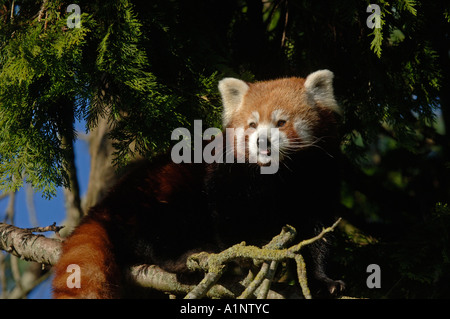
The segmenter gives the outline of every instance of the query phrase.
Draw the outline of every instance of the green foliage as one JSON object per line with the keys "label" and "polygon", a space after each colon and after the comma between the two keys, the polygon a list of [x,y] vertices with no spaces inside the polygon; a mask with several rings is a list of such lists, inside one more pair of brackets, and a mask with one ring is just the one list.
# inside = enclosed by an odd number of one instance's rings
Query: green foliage
{"label": "green foliage", "polygon": [[[131,144],[135,144],[135,148],[141,155],[147,151],[154,151],[161,147],[167,147],[167,135],[160,141],[150,140],[151,137],[157,137],[159,132],[168,132],[172,126],[163,120],[173,116],[174,122],[182,116],[175,111],[179,102],[179,98],[173,95],[165,86],[160,84],[149,69],[149,64],[147,55],[141,44],[145,41],[141,30],[142,24],[137,18],[130,3],[126,1],[118,1],[117,6],[117,11],[107,13],[114,15],[111,21],[105,19],[105,32],[100,40],[98,47],[98,53],[95,63],[95,68],[99,77],[103,77],[103,81],[100,85],[104,87],[105,95],[99,99],[95,97],[88,115],[88,126],[93,126],[99,114],[103,113],[106,107],[110,108],[110,116],[117,124],[112,136],[118,141],[116,145],[118,152],[116,158],[123,164],[127,163],[132,157],[129,150]],[[106,100],[109,105],[104,105]]]}
{"label": "green foliage", "polygon": [[[106,3],[79,2],[83,9],[81,28],[67,29],[66,25],[65,1],[48,1],[46,7],[28,1],[16,2],[19,12],[12,22],[5,13],[1,37],[6,41],[2,47],[0,80],[3,127],[1,172],[3,189],[21,186],[23,175],[47,195],[51,194],[57,185],[67,185],[61,138],[74,128],[69,124],[77,118],[87,118],[87,131],[95,126],[99,116],[108,116],[115,125],[112,135],[117,141],[117,165],[125,165],[136,153],[150,157],[167,149],[170,144],[170,132],[178,126],[191,127],[193,119],[205,119],[207,125],[220,126],[220,104],[215,86],[221,76],[237,76],[249,80],[288,75],[302,75],[321,67],[331,68],[337,76],[336,91],[346,114],[343,129],[345,136],[344,151],[358,160],[378,137],[381,125],[388,127],[402,145],[413,148],[417,138],[414,126],[433,122],[440,82],[438,54],[429,41],[413,40],[417,47],[411,47],[411,38],[423,35],[416,33],[422,22],[414,16],[419,15],[421,6],[415,1],[399,1],[395,6],[380,1],[382,28],[372,30],[366,27],[367,14],[365,7],[336,4],[335,8],[320,2],[312,4],[290,4],[280,0],[263,3],[232,1],[223,4],[223,10],[213,11],[213,2],[195,6],[176,1],[154,1],[150,4],[117,0]],[[361,32],[373,40],[369,42],[359,36]],[[359,136],[360,144],[356,143],[353,136]],[[35,155],[33,149],[43,151]],[[41,19],[36,13],[42,12]]]}
{"label": "green foliage", "polygon": [[[443,203],[449,203],[450,123],[450,61],[448,57],[450,26],[449,4],[444,1],[399,0],[394,2],[378,1],[381,11],[381,28],[370,29],[367,25],[369,1],[328,2],[324,1],[248,0],[215,1],[145,0],[77,1],[81,9],[81,28],[69,29],[66,24],[68,1],[3,0],[0,6],[0,190],[17,189],[26,180],[48,197],[54,194],[57,186],[68,185],[67,163],[75,136],[73,126],[77,119],[87,119],[86,132],[95,127],[100,116],[106,116],[113,125],[111,135],[116,141],[115,164],[120,168],[139,154],[151,158],[171,147],[171,131],[178,127],[191,128],[194,119],[203,119],[203,127],[220,127],[220,101],[216,84],[223,76],[234,76],[250,81],[286,76],[305,76],[316,69],[328,68],[335,73],[335,94],[344,111],[342,127],[343,173],[342,214],[377,239],[373,242],[356,241],[353,235],[342,238],[344,250],[338,264],[355,288],[355,294],[365,296],[442,296],[449,291],[439,283],[448,279],[448,208]],[[388,290],[367,292],[364,269],[372,258],[380,262]]]}
{"label": "green foliage", "polygon": [[[81,28],[66,28],[65,2],[51,2],[43,9],[46,19],[34,16],[30,25],[19,23],[14,31],[6,27],[1,35],[14,34],[1,49],[0,98],[2,130],[0,136],[0,189],[6,191],[19,188],[24,180],[48,197],[55,194],[56,186],[68,186],[68,178],[63,164],[68,155],[62,142],[63,138],[69,138],[69,145],[74,140],[73,124],[76,119],[87,118],[87,131],[95,126],[99,116],[107,116],[116,124],[111,136],[117,140],[116,163],[121,166],[129,162],[136,153],[150,157],[167,149],[170,144],[170,131],[179,126],[189,127],[192,118],[205,118],[210,123],[218,123],[218,101],[216,92],[217,72],[203,74],[187,64],[187,69],[182,71],[192,82],[189,87],[181,87],[175,83],[165,83],[152,73],[146,46],[149,40],[142,30],[143,25],[129,1],[116,1],[92,7],[93,12],[83,12],[81,16]],[[161,21],[151,21],[147,28],[161,28]],[[21,9],[26,3],[15,2]],[[159,53],[173,55],[173,51]]]}
{"label": "green foliage", "polygon": [[[1,128],[0,135],[0,190],[16,189],[22,185],[24,175],[26,181],[32,183],[34,187],[48,196],[55,193],[55,186],[66,184],[66,175],[63,166],[64,151],[61,147],[61,138],[68,130],[72,130],[70,125],[73,121],[73,101],[75,97],[84,95],[83,84],[80,79],[82,50],[90,31],[91,19],[87,14],[81,15],[84,20],[83,27],[70,32],[64,31],[65,20],[49,18],[48,24],[39,23],[36,18],[28,25],[18,27],[9,41],[1,49],[0,70],[0,124]],[[55,12],[49,10],[51,16],[56,16]],[[84,103],[80,103],[79,107],[85,107]],[[69,115],[69,122],[65,119]]]}

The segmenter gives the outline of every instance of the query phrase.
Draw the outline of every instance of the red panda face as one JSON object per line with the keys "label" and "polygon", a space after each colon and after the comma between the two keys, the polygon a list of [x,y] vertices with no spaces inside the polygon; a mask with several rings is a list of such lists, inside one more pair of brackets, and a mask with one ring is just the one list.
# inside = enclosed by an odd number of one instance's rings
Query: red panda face
{"label": "red panda face", "polygon": [[[325,120],[332,117],[323,115],[339,111],[333,92],[332,83],[333,73],[327,70],[322,70],[310,74],[306,79],[294,77],[254,83],[246,83],[240,80],[232,78],[226,78],[219,82],[219,87],[223,102],[223,122],[224,128],[233,128],[235,136],[235,146],[237,150],[237,155],[244,155],[247,162],[255,162],[262,166],[281,161],[292,153],[314,145],[324,134]],[[244,137],[239,135],[244,133]]]}

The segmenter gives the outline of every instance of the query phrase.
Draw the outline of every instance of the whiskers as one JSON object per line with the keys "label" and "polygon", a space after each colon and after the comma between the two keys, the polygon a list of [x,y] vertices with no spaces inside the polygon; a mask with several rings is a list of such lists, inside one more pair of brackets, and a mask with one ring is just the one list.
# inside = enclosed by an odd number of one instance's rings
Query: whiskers
{"label": "whiskers", "polygon": [[319,149],[332,158],[334,158],[335,157],[322,147],[318,144],[323,140],[328,137],[327,136],[319,137],[312,136],[312,140],[303,140],[299,138],[289,139],[289,141],[287,145],[282,145],[284,146],[279,149],[280,155],[285,156],[290,159],[289,154],[300,151],[304,149],[313,148],[317,148]]}
{"label": "whiskers", "polygon": [[[295,154],[300,153],[304,150],[313,149],[317,149],[319,150],[331,158],[335,158],[324,146],[325,139],[330,137],[326,136],[319,137],[313,136],[306,139],[298,138],[288,138],[285,136],[278,138],[272,136],[271,145],[271,151],[272,155],[267,156],[267,154],[261,155],[258,150],[258,146],[250,146],[250,138],[241,138],[231,139],[222,150],[222,158],[224,163],[245,163],[249,169],[247,173],[254,174],[260,173],[261,167],[266,166],[276,167],[281,166],[292,172],[291,165],[295,159]],[[260,156],[263,156],[263,163],[262,165]]]}

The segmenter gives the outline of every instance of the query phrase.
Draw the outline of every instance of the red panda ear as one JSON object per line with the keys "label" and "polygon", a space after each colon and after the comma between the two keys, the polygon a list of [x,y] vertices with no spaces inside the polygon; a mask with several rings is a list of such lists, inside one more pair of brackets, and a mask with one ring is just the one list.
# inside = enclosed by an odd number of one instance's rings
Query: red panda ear
{"label": "red panda ear", "polygon": [[334,96],[333,85],[333,80],[334,74],[330,71],[325,69],[314,72],[307,76],[306,80],[304,84],[305,89],[308,99],[311,104],[319,103],[321,105],[330,109],[339,114],[341,114],[341,110],[338,105],[336,101]]}
{"label": "red panda ear", "polygon": [[223,106],[223,115],[222,113],[223,121],[224,128],[229,122],[233,113],[242,103],[244,96],[249,89],[249,85],[245,82],[241,80],[234,78],[224,78],[219,82],[218,87],[221,94]]}

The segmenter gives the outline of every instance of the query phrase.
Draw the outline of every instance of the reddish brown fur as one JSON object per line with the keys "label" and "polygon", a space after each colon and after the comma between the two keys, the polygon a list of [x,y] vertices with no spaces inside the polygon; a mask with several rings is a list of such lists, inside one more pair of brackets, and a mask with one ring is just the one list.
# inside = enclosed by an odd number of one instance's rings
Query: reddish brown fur
{"label": "reddish brown fur", "polygon": [[[238,168],[232,176],[227,168],[222,170],[216,165],[175,164],[167,157],[154,164],[139,164],[113,188],[102,202],[90,209],[89,214],[63,245],[63,252],[59,262],[54,266],[55,274],[53,289],[55,298],[117,298],[122,296],[122,277],[121,270],[130,255],[120,255],[122,251],[133,250],[120,245],[132,243],[134,232],[138,240],[147,239],[152,240],[167,235],[146,251],[144,259],[132,260],[139,263],[151,263],[155,261],[152,249],[156,251],[158,247],[167,254],[161,262],[173,272],[186,267],[183,259],[177,260],[179,256],[186,255],[192,247],[191,241],[197,241],[195,248],[205,250],[202,240],[212,245],[217,234],[205,234],[212,229],[208,219],[210,210],[198,208],[205,206],[205,180],[209,180],[207,190],[213,195],[208,204],[218,205],[215,209],[221,212],[223,220],[232,217],[231,230],[223,232],[234,241],[246,238],[236,238],[236,228],[241,224],[247,227],[252,222],[245,222],[245,218],[254,219],[250,213],[258,212],[266,213],[267,207],[279,208],[276,221],[265,226],[277,228],[263,231],[265,237],[279,230],[277,223],[291,223],[291,218],[297,218],[301,227],[309,212],[328,214],[333,213],[327,203],[333,201],[336,169],[327,156],[320,158],[320,162],[306,155],[305,165],[314,169],[304,171],[303,162],[295,166],[297,170],[295,177],[291,172],[283,177],[291,177],[290,184],[268,184],[269,196],[262,196],[267,202],[248,202],[249,196],[240,196],[241,204],[234,203],[238,195],[235,189],[247,191]],[[335,143],[336,131],[334,115],[328,107],[308,104],[304,86],[305,80],[301,78],[286,78],[273,81],[253,83],[244,98],[244,104],[235,111],[227,127],[248,127],[247,121],[253,111],[259,111],[261,121],[269,121],[273,110],[280,109],[292,119],[301,118],[307,121],[316,137],[327,137],[324,148]],[[67,268],[72,263],[81,267],[81,288],[68,288],[67,283],[68,273]],[[302,202],[305,213],[290,214],[293,206],[297,203],[299,194],[305,196],[303,202],[313,198],[310,207]],[[281,128],[292,139],[298,137],[292,121],[287,121],[285,126]],[[334,285],[319,266],[318,275]],[[290,201],[282,203],[287,209],[276,206],[279,197]],[[169,250],[157,245],[175,240]],[[319,200],[319,190],[324,193],[325,201]],[[322,258],[322,251],[318,248],[318,259]],[[160,231],[171,224],[170,231]],[[127,241],[123,241],[121,236],[128,236]],[[289,191],[289,195],[285,197],[283,191]],[[195,237],[198,232],[201,236]]]}
{"label": "reddish brown fur", "polygon": [[250,128],[246,120],[250,118],[253,111],[258,111],[260,118],[260,122],[271,122],[271,115],[273,111],[279,109],[292,120],[286,122],[286,125],[278,129],[285,133],[289,139],[294,140],[300,137],[294,127],[294,120],[300,118],[307,122],[308,126],[312,128],[312,134],[316,137],[322,137],[333,138],[337,136],[336,127],[336,114],[329,108],[320,104],[310,105],[309,106],[304,86],[305,78],[291,77],[269,81],[265,81],[253,83],[248,83],[250,88],[247,92],[244,98],[244,103],[234,113],[227,127],[242,127],[245,129]]}
{"label": "reddish brown fur", "polygon": [[[130,225],[130,233],[139,222],[139,214],[158,214],[158,205],[167,203],[194,194],[199,194],[204,170],[203,165],[184,164],[178,165],[168,160],[164,157],[159,162],[152,164],[145,162],[135,164],[131,171],[114,186],[103,201],[91,208],[88,214],[77,228],[63,243],[63,248],[61,258],[53,268],[55,272],[55,278],[53,282],[53,298],[122,298],[121,291],[123,285],[121,271],[118,267],[112,238],[121,235],[116,233],[114,224]],[[70,264],[79,265],[81,272],[81,288],[68,288],[66,279],[72,274],[66,270]],[[150,229],[153,225],[143,225]],[[114,238],[116,243],[122,238]]]}
{"label": "reddish brown fur", "polygon": [[[249,83],[250,88],[245,96],[243,105],[236,111],[229,125],[231,127],[239,127],[241,126],[248,127],[247,120],[256,109],[260,115],[260,121],[271,121],[271,115],[274,110],[279,109],[286,113],[292,118],[304,118],[310,120],[314,125],[319,119],[316,111],[308,105],[304,91],[304,85],[305,79],[294,77],[289,78],[284,78],[276,80],[252,83]],[[293,127],[286,126],[286,129],[291,128]]]}
{"label": "reddish brown fur", "polygon": [[[97,221],[89,219],[78,227],[74,232],[71,237],[64,242],[62,255],[58,263],[53,267],[55,275],[55,279],[53,282],[53,294],[54,298],[114,298],[119,296],[118,291],[119,270],[114,266],[116,265],[113,254],[111,252],[111,243],[103,225]],[[67,278],[72,274],[67,272],[67,267],[72,264],[80,265],[81,284],[81,288],[68,288],[67,283]]]}

